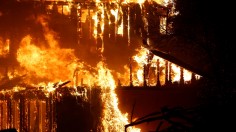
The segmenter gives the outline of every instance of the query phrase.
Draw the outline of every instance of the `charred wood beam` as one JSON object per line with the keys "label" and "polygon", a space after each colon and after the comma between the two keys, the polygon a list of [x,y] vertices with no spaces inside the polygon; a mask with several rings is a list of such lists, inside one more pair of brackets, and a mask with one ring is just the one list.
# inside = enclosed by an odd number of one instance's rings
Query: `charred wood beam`
{"label": "charred wood beam", "polygon": [[149,114],[143,117],[137,119],[135,122],[139,121],[144,120],[147,118],[150,118],[148,117],[159,115],[163,113],[161,112],[155,112],[150,114]]}
{"label": "charred wood beam", "polygon": [[59,87],[62,87],[71,82],[72,81],[67,81],[59,85]]}
{"label": "charred wood beam", "polygon": [[[20,84],[23,80],[26,75],[21,75],[23,76],[19,76],[12,79],[7,80],[7,81],[2,84],[0,84],[0,90],[7,90],[11,89],[18,84]],[[1,79],[0,81],[2,81]]]}
{"label": "charred wood beam", "polygon": [[158,125],[156,129],[156,132],[158,132],[164,122],[165,121],[161,121]]}
{"label": "charred wood beam", "polygon": [[72,81],[67,81],[65,82],[64,82],[61,84],[58,83],[60,82],[54,83],[53,87],[56,88],[61,88],[71,82]]}

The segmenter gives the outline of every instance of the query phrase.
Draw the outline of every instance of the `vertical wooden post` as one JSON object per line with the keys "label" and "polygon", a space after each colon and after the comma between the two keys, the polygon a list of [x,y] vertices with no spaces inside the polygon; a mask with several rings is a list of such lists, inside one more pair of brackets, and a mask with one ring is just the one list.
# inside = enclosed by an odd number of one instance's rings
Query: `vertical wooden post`
{"label": "vertical wooden post", "polygon": [[132,74],[132,59],[131,58],[129,59],[130,63],[130,87],[134,86],[133,85]]}
{"label": "vertical wooden post", "polygon": [[160,62],[158,58],[157,60],[157,74],[156,72],[157,75],[156,86],[160,86]]}
{"label": "vertical wooden post", "polygon": [[180,84],[184,84],[184,80],[183,67],[180,67]]}
{"label": "vertical wooden post", "polygon": [[165,85],[169,84],[168,83],[168,62],[169,61],[165,60]]}

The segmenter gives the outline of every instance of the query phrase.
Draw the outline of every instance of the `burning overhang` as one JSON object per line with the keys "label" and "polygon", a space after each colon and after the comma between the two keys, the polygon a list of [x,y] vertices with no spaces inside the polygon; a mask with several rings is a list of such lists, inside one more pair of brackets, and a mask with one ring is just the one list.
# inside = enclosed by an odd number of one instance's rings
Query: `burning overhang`
{"label": "burning overhang", "polygon": [[144,46],[146,47],[154,54],[168,60],[193,72],[202,76],[207,77],[212,77],[212,63],[211,63],[209,54],[201,47],[196,44],[196,42],[190,41],[187,40],[180,37],[175,37],[177,36],[169,35],[171,36],[166,36],[162,38],[151,38],[151,37],[144,41]]}

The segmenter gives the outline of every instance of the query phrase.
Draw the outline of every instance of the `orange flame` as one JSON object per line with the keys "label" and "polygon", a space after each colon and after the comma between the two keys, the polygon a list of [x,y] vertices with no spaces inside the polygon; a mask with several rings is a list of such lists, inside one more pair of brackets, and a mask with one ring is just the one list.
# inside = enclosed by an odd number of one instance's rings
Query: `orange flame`
{"label": "orange flame", "polygon": [[1,37],[0,39],[0,57],[3,56],[1,57],[6,57],[9,53],[9,48],[10,50],[9,46],[10,48],[10,41],[8,38],[4,43],[4,39],[3,41]]}
{"label": "orange flame", "polygon": [[[17,52],[17,59],[20,65],[22,70],[22,74],[25,73],[29,76],[33,76],[27,81],[30,83],[34,82],[33,78],[37,77],[41,83],[37,84],[42,86],[45,93],[47,95],[55,90],[56,88],[53,83],[43,83],[42,80],[49,82],[56,82],[59,80],[72,80],[76,78],[78,82],[78,76],[82,78],[84,83],[91,87],[95,85],[99,85],[102,90],[102,95],[101,97],[104,107],[103,111],[102,124],[101,124],[104,131],[123,131],[126,124],[128,124],[127,114],[122,114],[118,107],[118,99],[115,92],[116,85],[112,74],[110,70],[106,66],[106,65],[102,60],[98,63],[96,68],[93,68],[85,63],[80,61],[74,54],[74,50],[70,49],[66,49],[60,48],[58,43],[54,36],[55,36],[55,33],[49,29],[44,17],[37,18],[42,25],[44,29],[44,35],[47,41],[49,46],[37,46],[33,43],[32,38],[30,35],[25,36],[22,40],[19,48]],[[133,130],[137,131],[140,129],[132,127],[128,129],[133,131]],[[94,71],[98,71],[97,75]],[[93,69],[90,72],[89,69]]]}
{"label": "orange flame", "polygon": [[[157,59],[159,60],[160,74],[160,81],[162,85],[165,84],[165,76],[163,75],[167,74],[162,69],[168,68],[170,67],[165,67],[165,60],[155,55],[154,54],[152,58],[148,58],[150,53],[149,54],[149,50],[141,46],[138,50],[137,48],[136,51],[138,51],[136,55],[133,56],[133,60],[135,61],[135,65],[132,66],[134,73],[135,71],[134,84],[135,86],[139,86],[143,84],[144,79],[143,74],[144,70],[144,65],[148,65],[148,63],[150,67],[148,67],[149,73],[148,72],[149,81],[148,79],[150,87],[151,86],[153,86],[157,83],[153,83],[156,81],[152,81],[150,80],[154,78],[151,78],[150,72],[156,72],[154,73],[155,75],[157,71],[156,70],[157,64],[156,66],[157,60]],[[172,83],[173,82],[179,82],[180,78],[180,67],[176,65],[171,63],[171,71],[172,73],[170,74]],[[189,70],[184,69],[184,73],[183,74],[185,83],[186,82],[191,80],[191,78],[192,72],[188,71]],[[155,69],[152,71],[150,70]],[[150,69],[151,68],[153,69]]]}
{"label": "orange flame", "polygon": [[[116,132],[120,132],[124,131],[124,126],[129,123],[128,122],[127,113],[126,114],[122,114],[118,107],[118,99],[116,94],[114,90],[115,90],[116,87],[115,82],[110,70],[107,68],[103,62],[99,62],[97,66],[98,70],[98,82],[100,85],[102,89],[102,99],[104,107],[103,112],[102,122],[103,130],[105,132],[115,131]],[[136,132],[140,131],[140,129],[131,127],[128,131],[131,132]]]}

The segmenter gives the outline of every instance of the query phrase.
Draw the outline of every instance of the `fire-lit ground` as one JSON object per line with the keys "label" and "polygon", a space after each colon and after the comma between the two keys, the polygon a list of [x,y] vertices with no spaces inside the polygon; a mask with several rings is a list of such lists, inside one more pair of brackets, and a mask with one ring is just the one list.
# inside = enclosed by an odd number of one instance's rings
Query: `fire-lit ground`
{"label": "fire-lit ground", "polygon": [[[140,118],[152,112],[159,111],[165,106],[171,107],[174,106],[189,107],[197,105],[199,100],[199,92],[200,86],[193,87],[193,82],[197,82],[202,78],[201,73],[194,69],[195,59],[191,60],[192,56],[185,56],[181,54],[183,49],[176,54],[172,53],[176,50],[166,50],[171,45],[167,45],[162,49],[166,59],[157,56],[158,47],[152,44],[150,39],[156,40],[150,36],[154,34],[164,37],[171,34],[171,23],[167,23],[167,18],[175,16],[174,5],[173,1],[143,1],[103,2],[99,1],[91,2],[57,1],[5,1],[0,4],[0,22],[1,26],[0,35],[0,107],[0,119],[1,129],[5,129],[13,127],[22,132],[27,131],[37,131],[41,132],[48,131],[56,131],[60,132],[73,131],[91,131],[114,132],[125,131],[125,125],[131,123],[127,130],[131,132],[136,131],[155,131],[157,124],[149,123],[152,125],[141,124],[136,126],[132,124],[135,119]],[[151,52],[153,47],[155,47],[155,52]],[[159,46],[165,46],[162,42]],[[175,54],[178,58],[172,58]],[[205,69],[205,67],[200,67],[200,69]],[[197,72],[191,72],[192,69]],[[186,59],[186,63],[182,61]],[[133,119],[130,118],[132,114]]]}

